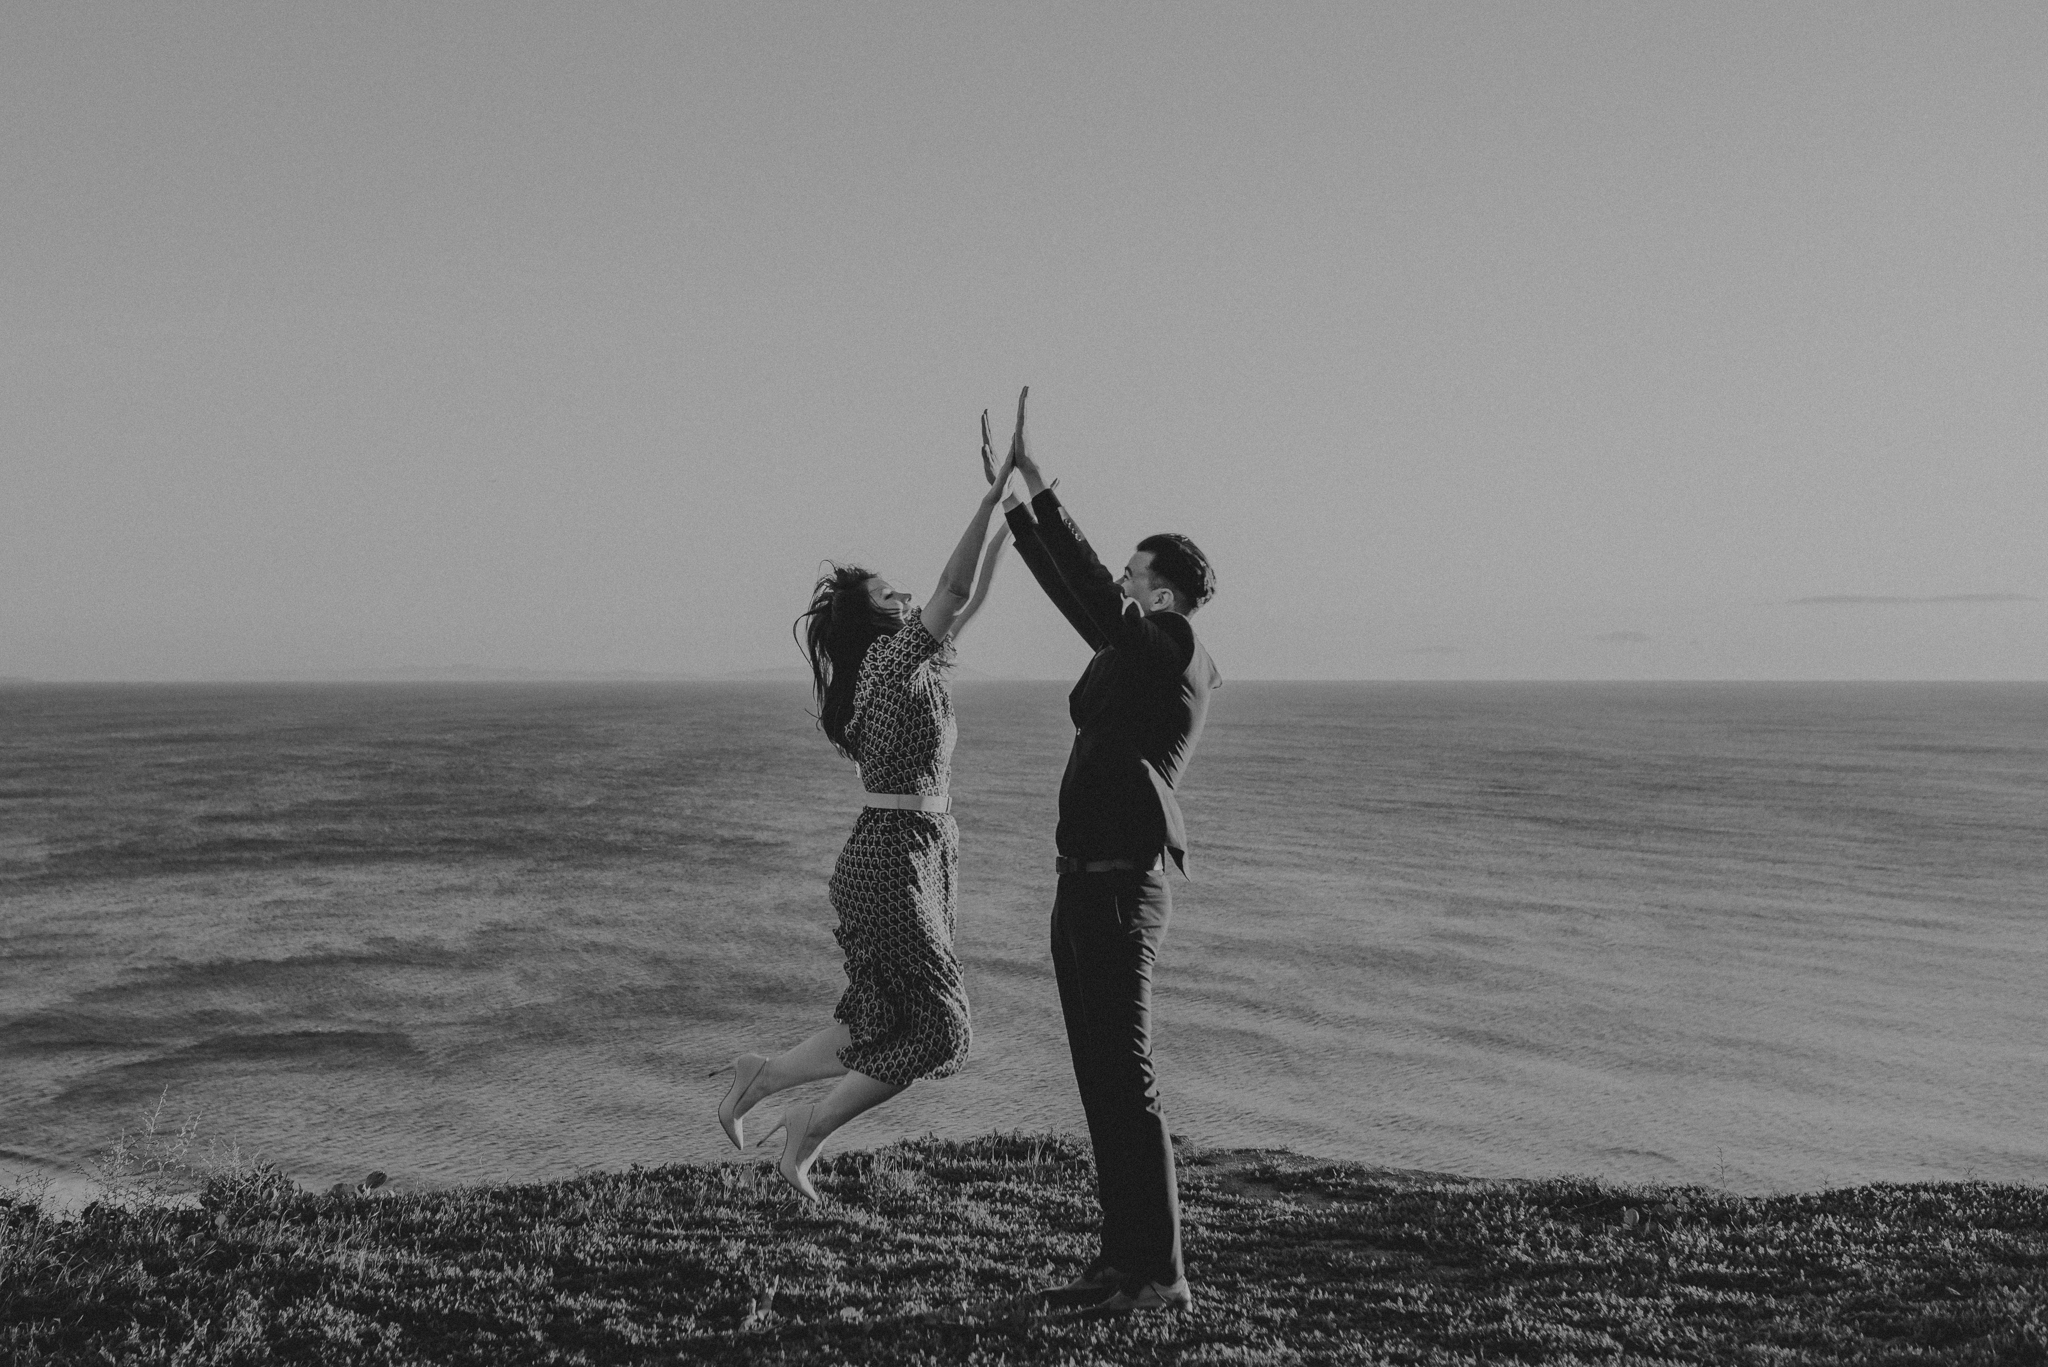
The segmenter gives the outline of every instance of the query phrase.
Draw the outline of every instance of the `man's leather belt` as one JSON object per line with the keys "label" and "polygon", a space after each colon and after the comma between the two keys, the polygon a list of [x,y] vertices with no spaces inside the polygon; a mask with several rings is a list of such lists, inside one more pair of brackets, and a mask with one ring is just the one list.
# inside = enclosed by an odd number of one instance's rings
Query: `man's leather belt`
{"label": "man's leather belt", "polygon": [[870,807],[942,813],[951,812],[951,795],[933,796],[914,794],[869,793],[864,794],[864,805]]}
{"label": "man's leather belt", "polygon": [[1078,873],[1102,873],[1127,871],[1144,872],[1161,871],[1165,868],[1164,855],[1154,857],[1150,862],[1130,858],[1120,859],[1086,860],[1057,856],[1055,861],[1056,871],[1061,874]]}

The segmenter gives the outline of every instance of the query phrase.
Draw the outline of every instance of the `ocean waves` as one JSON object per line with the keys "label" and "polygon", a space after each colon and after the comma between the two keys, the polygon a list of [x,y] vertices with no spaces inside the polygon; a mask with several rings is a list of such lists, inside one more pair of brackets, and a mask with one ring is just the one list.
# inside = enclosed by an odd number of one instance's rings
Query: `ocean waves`
{"label": "ocean waves", "polygon": [[[1161,1067],[1174,1124],[1202,1142],[1274,1144],[1396,1166],[1785,1187],[1864,1178],[1978,1175],[2048,1181],[2048,1146],[2019,1098],[2048,1093],[2038,1052],[2048,834],[2048,690],[1239,685],[1223,691],[1183,796],[1196,846],[1157,979]],[[0,718],[0,1146],[52,1165],[76,1164],[169,1089],[169,1107],[317,1182],[380,1166],[411,1182],[552,1176],[581,1166],[719,1155],[708,1070],[744,1049],[792,1042],[825,1022],[844,982],[823,885],[859,804],[856,776],[816,737],[799,687],[9,689]],[[850,1130],[847,1141],[1079,1123],[1045,948],[1054,799],[1067,731],[1057,686],[963,685],[955,789],[963,852],[959,949],[975,1013],[976,1051],[963,1077],[911,1091]]]}

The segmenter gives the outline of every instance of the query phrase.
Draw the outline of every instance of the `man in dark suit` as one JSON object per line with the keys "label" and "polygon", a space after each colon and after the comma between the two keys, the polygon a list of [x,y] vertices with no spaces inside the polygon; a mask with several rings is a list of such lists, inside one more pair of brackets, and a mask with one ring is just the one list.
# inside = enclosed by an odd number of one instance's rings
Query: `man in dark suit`
{"label": "man in dark suit", "polygon": [[1221,682],[1188,617],[1215,592],[1209,565],[1192,542],[1173,533],[1147,537],[1117,578],[1100,562],[1027,453],[1021,397],[1013,452],[1031,498],[1028,506],[1012,500],[1006,515],[1022,557],[1053,602],[1095,653],[1068,701],[1076,733],[1060,790],[1056,840],[1059,881],[1052,918],[1052,953],[1073,1063],[1094,1150],[1103,1220],[1100,1256],[1056,1297],[1072,1304],[1099,1303],[1120,1311],[1186,1308],[1191,1302],[1182,1261],[1174,1158],[1151,1053],[1151,973],[1172,912],[1166,861],[1186,873],[1187,839],[1174,791],[1201,733],[1210,693]]}

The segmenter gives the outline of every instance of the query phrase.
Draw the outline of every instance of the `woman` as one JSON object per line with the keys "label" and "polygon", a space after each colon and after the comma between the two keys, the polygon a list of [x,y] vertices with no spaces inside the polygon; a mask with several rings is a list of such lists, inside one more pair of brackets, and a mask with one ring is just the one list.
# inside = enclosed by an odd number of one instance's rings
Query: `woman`
{"label": "woman", "polygon": [[736,1146],[745,1147],[743,1118],[760,1100],[793,1086],[830,1077],[839,1081],[820,1102],[787,1106],[775,1127],[786,1135],[777,1171],[807,1200],[819,1199],[807,1175],[825,1138],[848,1120],[896,1095],[916,1080],[949,1077],[965,1063],[970,1039],[968,1006],[953,943],[958,835],[946,790],[956,729],[945,675],[953,642],[982,605],[1006,540],[1000,528],[975,574],[977,554],[1012,465],[995,470],[984,412],[981,460],[990,484],[923,609],[884,579],[856,566],[836,566],[818,581],[809,607],[796,623],[812,667],[821,730],[840,752],[858,763],[868,799],[828,883],[849,984],[835,1010],[835,1023],[776,1057],[742,1053],[731,1066],[733,1082],[719,1109],[719,1122]]}

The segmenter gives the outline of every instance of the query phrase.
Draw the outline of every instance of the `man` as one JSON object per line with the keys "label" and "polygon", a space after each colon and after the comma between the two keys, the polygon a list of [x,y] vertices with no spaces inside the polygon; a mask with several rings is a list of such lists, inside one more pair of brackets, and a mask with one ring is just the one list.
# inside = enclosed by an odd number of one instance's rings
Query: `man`
{"label": "man", "polygon": [[1022,396],[1012,453],[1031,497],[1028,507],[1011,499],[1006,514],[1020,553],[1045,592],[1096,653],[1068,700],[1076,734],[1060,790],[1056,843],[1059,880],[1052,920],[1053,959],[1073,1063],[1094,1150],[1103,1220],[1100,1255],[1055,1297],[1069,1304],[1100,1304],[1115,1310],[1185,1309],[1192,1303],[1182,1264],[1174,1157],[1151,1054],[1151,973],[1171,915],[1166,859],[1185,872],[1186,834],[1174,790],[1200,735],[1211,690],[1221,683],[1188,618],[1214,593],[1213,575],[1199,550],[1187,538],[1167,533],[1142,540],[1120,578],[1113,578],[1075,527],[1026,449]]}

